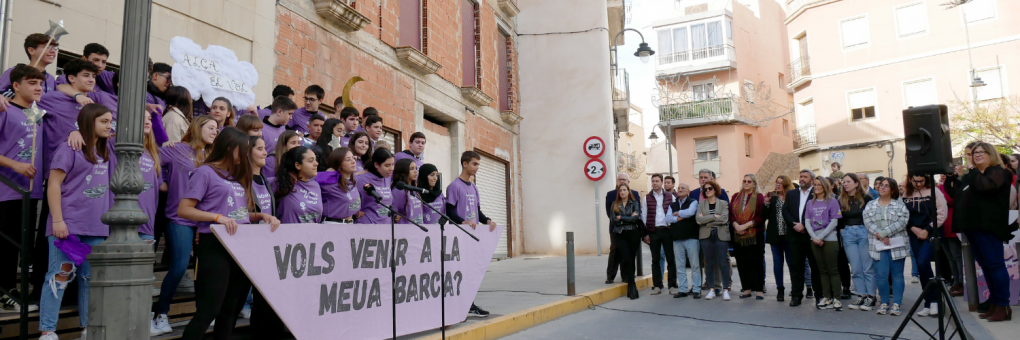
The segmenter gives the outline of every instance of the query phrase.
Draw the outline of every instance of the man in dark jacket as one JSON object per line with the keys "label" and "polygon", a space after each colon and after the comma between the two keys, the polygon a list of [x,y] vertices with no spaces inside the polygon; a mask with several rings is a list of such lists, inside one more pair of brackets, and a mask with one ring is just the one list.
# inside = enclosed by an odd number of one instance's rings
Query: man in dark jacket
{"label": "man in dark jacket", "polygon": [[[609,218],[610,224],[608,228],[610,237],[611,244],[608,258],[607,277],[606,284],[610,284],[614,283],[616,275],[620,268],[620,262],[618,249],[617,245],[620,241],[617,234],[611,232],[613,220],[611,211],[613,203],[617,196],[617,191],[615,188],[607,193],[605,203],[606,214]],[[630,181],[628,173],[620,173],[617,178],[617,187],[621,184],[626,184],[629,186]],[[631,190],[631,199],[637,199],[640,197],[637,191]]]}
{"label": "man in dark jacket", "polygon": [[[820,286],[821,281],[815,260],[810,247],[811,241],[803,223],[804,210],[807,202],[814,198],[812,184],[814,176],[812,171],[805,169],[799,173],[799,180],[800,188],[792,190],[786,193],[786,197],[782,212],[784,221],[787,225],[787,230],[793,230],[787,233],[787,238],[789,245],[790,268],[792,285],[792,291],[791,307],[799,306],[803,298],[805,275],[803,264],[806,258],[809,263],[814,290],[821,291]],[[809,291],[813,288],[809,287]]]}

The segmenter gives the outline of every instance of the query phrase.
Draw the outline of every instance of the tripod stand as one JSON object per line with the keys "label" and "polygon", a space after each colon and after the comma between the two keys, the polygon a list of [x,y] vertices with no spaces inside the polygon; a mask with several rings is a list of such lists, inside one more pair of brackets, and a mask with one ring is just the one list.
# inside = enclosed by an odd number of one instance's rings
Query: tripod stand
{"label": "tripod stand", "polygon": [[477,242],[480,239],[468,232],[458,224],[453,222],[449,217],[435,208],[423,201],[419,193],[415,193],[418,199],[422,201],[422,205],[427,207],[441,216],[439,223],[440,229],[441,253],[440,257],[441,269],[440,271],[443,278],[443,283],[441,286],[441,332],[442,336],[441,338],[445,340],[445,291],[446,284],[445,279],[446,275],[445,268],[445,240],[444,236],[445,228],[445,224],[448,222],[461,230]]}
{"label": "tripod stand", "polygon": [[[968,340],[973,339],[963,324],[953,299],[946,285],[946,281],[941,274],[940,266],[935,266],[935,275],[926,286],[892,337],[893,340],[898,339],[908,323],[912,322],[928,335],[930,339],[936,339],[940,340],[951,339],[958,333],[961,340]],[[930,332],[915,319],[915,311],[925,302],[924,298],[931,290],[935,290],[938,307],[938,328],[935,332],[938,337]],[[934,180],[934,174],[928,174],[924,177],[931,188],[931,196],[929,217],[934,226],[933,230],[934,236],[930,237],[933,251],[936,256],[941,253],[941,229],[937,224],[936,210],[937,190]],[[945,320],[947,309],[950,318],[956,329],[950,334]],[[918,265],[929,265],[931,264],[918,262]]]}

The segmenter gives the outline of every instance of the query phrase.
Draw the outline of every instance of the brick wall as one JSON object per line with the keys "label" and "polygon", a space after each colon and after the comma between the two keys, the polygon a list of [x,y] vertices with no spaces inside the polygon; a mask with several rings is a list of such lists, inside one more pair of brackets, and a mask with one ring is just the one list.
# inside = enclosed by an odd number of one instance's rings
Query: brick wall
{"label": "brick wall", "polygon": [[501,159],[511,162],[510,155],[513,145],[513,134],[499,126],[493,124],[489,121],[475,114],[468,112],[466,115],[466,124],[465,150],[470,150],[477,149],[496,156]]}
{"label": "brick wall", "polygon": [[427,56],[443,65],[437,72],[439,76],[457,85],[462,86],[461,44],[462,40],[461,25],[462,21],[460,13],[460,1],[454,0],[424,0],[428,7],[423,22],[425,26],[424,34],[427,45]]}

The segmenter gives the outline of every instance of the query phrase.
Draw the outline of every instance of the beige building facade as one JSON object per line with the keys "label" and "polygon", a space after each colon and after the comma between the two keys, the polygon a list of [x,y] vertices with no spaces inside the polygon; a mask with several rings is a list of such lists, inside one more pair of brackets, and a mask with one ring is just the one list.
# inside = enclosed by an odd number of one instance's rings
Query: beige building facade
{"label": "beige building facade", "polygon": [[[803,167],[829,174],[832,162],[841,162],[843,172],[866,172],[871,177],[892,175],[897,181],[905,178],[907,170],[904,155],[902,111],[908,107],[935,104],[950,105],[950,115],[954,114],[952,101],[977,101],[981,104],[999,100],[1017,92],[1008,85],[1020,77],[1020,2],[1004,0],[976,0],[953,9],[943,6],[944,1],[920,0],[885,1],[878,0],[826,1],[787,1],[786,27],[790,59],[787,88],[793,91],[793,101],[796,113],[795,147]],[[972,92],[969,60],[972,55],[975,72],[987,85]],[[968,53],[968,30],[971,51]]]}

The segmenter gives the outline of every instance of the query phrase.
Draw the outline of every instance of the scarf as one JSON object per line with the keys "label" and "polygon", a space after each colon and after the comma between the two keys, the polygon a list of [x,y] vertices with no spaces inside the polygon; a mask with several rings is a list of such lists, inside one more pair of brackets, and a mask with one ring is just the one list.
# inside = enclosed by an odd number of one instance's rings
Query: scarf
{"label": "scarf", "polygon": [[[743,190],[737,193],[732,201],[730,209],[734,216],[734,220],[739,224],[743,224],[753,220],[756,215],[757,193],[746,194]],[[747,246],[754,245],[756,241],[756,230],[753,226],[745,230],[745,234],[741,235],[736,235],[736,243],[742,246]]]}
{"label": "scarf", "polygon": [[437,179],[436,185],[432,188],[427,187],[428,177],[431,173],[437,171],[437,167],[432,164],[423,164],[421,168],[418,171],[417,183],[429,191],[425,193],[420,194],[421,200],[427,204],[434,202],[442,193],[441,179]]}

